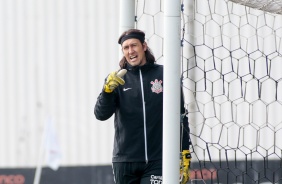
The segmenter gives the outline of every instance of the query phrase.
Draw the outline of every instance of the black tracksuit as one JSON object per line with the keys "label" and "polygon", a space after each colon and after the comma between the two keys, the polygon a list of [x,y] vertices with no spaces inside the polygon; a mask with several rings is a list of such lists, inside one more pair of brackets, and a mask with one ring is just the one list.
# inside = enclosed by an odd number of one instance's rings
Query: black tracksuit
{"label": "black tracksuit", "polygon": [[114,148],[113,155],[113,162],[146,162],[154,160],[162,160],[162,139],[163,93],[162,91],[154,92],[152,90],[153,83],[160,84],[163,86],[163,65],[149,64],[140,67],[131,68],[127,68],[128,71],[124,77],[125,84],[122,87],[121,85],[111,93],[102,92],[99,96],[94,111],[97,119],[101,120],[105,120],[111,117],[115,112],[115,118],[114,122],[115,130]]}
{"label": "black tracksuit", "polygon": [[[112,93],[101,92],[97,100],[94,110],[94,114],[98,120],[106,120],[115,114],[114,123],[115,130],[113,155],[112,162],[146,162],[160,160],[162,159],[162,154],[163,108],[163,66],[155,64],[146,64],[140,67],[131,67],[127,65],[127,72],[124,77],[125,83],[126,84],[118,86]],[[188,127],[187,118],[184,118],[184,124]],[[183,103],[182,105],[181,111],[184,112]],[[184,149],[188,149],[187,145]]]}
{"label": "black tracksuit", "polygon": [[[127,65],[127,72],[124,77],[125,85],[120,85],[111,93],[101,92],[97,100],[94,110],[94,114],[98,120],[106,120],[115,114],[114,122],[115,131],[113,157],[112,159],[115,178],[116,183],[153,183],[162,181],[162,143],[163,121],[163,66],[155,64],[146,64],[139,67],[131,67]],[[189,138],[188,131],[184,131],[182,149],[189,149]],[[186,130],[189,130],[188,125],[187,117],[185,116],[183,123]],[[181,94],[181,113],[185,112],[183,101],[183,97]]]}

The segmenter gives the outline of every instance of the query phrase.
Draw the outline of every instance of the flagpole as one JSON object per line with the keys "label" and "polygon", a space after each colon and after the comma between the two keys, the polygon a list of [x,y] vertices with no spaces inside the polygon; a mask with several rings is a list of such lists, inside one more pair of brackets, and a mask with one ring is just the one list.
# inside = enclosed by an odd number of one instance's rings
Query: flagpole
{"label": "flagpole", "polygon": [[46,141],[46,124],[44,127],[43,136],[42,134],[42,139],[39,151],[38,161],[37,162],[37,166],[35,171],[35,175],[33,184],[39,184],[41,178],[42,168],[42,161],[44,158],[44,153],[45,153],[44,149],[44,145]]}
{"label": "flagpole", "polygon": [[42,141],[40,147],[37,165],[35,173],[34,182],[33,184],[39,184],[41,176],[43,162],[46,158],[47,164],[47,166],[51,168],[52,170],[56,171],[59,167],[60,162],[61,158],[61,150],[60,150],[58,141],[55,129],[53,120],[50,118],[46,118],[46,121],[42,137]]}

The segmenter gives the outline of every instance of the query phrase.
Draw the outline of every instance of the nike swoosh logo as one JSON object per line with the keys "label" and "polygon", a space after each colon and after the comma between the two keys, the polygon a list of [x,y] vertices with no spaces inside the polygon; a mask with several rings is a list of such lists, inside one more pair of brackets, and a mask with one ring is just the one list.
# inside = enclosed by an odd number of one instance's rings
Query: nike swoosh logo
{"label": "nike swoosh logo", "polygon": [[127,91],[128,90],[133,88],[123,88],[123,91]]}

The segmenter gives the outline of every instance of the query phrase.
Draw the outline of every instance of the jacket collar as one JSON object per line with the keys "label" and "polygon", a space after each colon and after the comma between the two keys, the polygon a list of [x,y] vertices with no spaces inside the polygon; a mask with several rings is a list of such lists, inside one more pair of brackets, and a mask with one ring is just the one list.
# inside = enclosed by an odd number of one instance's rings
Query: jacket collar
{"label": "jacket collar", "polygon": [[135,71],[139,70],[139,69],[143,71],[145,70],[149,70],[149,69],[154,67],[156,65],[153,63],[147,63],[141,66],[133,66],[128,63],[126,65],[126,69],[128,70]]}

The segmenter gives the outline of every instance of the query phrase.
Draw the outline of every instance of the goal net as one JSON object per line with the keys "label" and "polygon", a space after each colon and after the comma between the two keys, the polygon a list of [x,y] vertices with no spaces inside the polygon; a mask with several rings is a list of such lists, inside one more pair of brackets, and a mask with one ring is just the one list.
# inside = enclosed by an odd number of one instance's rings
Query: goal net
{"label": "goal net", "polygon": [[[234,2],[226,0],[183,0],[181,8],[182,34],[182,62],[183,88],[185,96],[185,105],[188,112],[192,148],[191,183],[282,183],[282,99],[282,17],[281,13],[282,5],[281,1],[274,0],[270,1],[265,0],[257,1],[253,0],[245,1],[233,0]],[[146,32],[147,41],[159,63],[163,63],[163,2],[159,0],[136,0],[136,27]]]}

